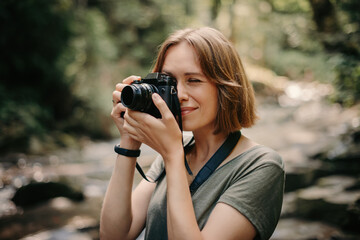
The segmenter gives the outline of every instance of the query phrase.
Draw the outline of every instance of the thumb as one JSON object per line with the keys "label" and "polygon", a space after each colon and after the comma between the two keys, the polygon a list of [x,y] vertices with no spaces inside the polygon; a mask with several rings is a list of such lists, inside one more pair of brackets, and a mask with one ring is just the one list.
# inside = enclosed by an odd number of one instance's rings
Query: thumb
{"label": "thumb", "polygon": [[158,109],[162,117],[163,118],[167,118],[172,116],[172,114],[168,107],[166,103],[161,97],[159,94],[155,93],[152,94],[152,99],[155,105]]}

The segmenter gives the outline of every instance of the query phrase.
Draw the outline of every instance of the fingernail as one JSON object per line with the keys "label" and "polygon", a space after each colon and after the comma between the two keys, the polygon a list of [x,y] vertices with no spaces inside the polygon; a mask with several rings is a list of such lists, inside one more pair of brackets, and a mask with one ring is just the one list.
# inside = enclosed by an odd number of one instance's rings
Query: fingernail
{"label": "fingernail", "polygon": [[155,100],[157,100],[161,97],[156,93],[153,93],[152,95]]}

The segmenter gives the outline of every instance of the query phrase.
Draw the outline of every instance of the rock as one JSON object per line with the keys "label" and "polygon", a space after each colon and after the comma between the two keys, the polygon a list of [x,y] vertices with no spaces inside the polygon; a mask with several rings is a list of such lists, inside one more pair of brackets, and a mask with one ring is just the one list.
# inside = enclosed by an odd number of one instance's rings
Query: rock
{"label": "rock", "polygon": [[23,240],[36,239],[51,239],[58,240],[62,239],[85,240],[92,240],[93,238],[89,234],[76,231],[76,230],[69,228],[61,228],[59,229],[51,230],[40,232],[41,233],[32,234],[24,238],[23,239]]}
{"label": "rock", "polygon": [[296,216],[308,219],[323,221],[340,227],[344,229],[360,233],[360,229],[357,228],[360,224],[360,212],[359,208],[360,196],[360,190],[348,191],[346,189],[352,186],[356,183],[356,179],[348,176],[332,176],[319,179],[316,185],[308,188],[302,189],[297,191],[297,198],[295,201]]}
{"label": "rock", "polygon": [[82,192],[77,191],[65,184],[57,182],[33,182],[29,184],[18,189],[11,200],[18,206],[25,208],[30,207],[54,198],[59,197],[65,197],[70,199],[74,201],[80,201],[84,200],[84,196]]}
{"label": "rock", "polygon": [[[68,198],[59,197],[50,200],[43,204],[38,205],[12,215],[0,218],[0,240],[27,239],[78,239],[79,233],[83,233],[92,237],[89,239],[99,239],[98,232],[99,227],[100,211],[103,202],[103,198],[87,198],[83,201],[79,202],[75,202],[68,199]],[[75,231],[63,238],[57,236],[56,232],[65,230],[67,229],[71,229]],[[36,233],[48,233],[41,236]]]}
{"label": "rock", "polygon": [[359,239],[358,236],[348,235],[350,234],[345,234],[338,228],[325,223],[294,218],[286,218],[280,220],[276,229],[271,238],[271,240],[285,240],[283,239],[299,240],[355,240]]}
{"label": "rock", "polygon": [[289,218],[296,217],[296,201],[297,197],[296,192],[291,192],[284,194],[283,203],[281,213],[281,218]]}
{"label": "rock", "polygon": [[304,166],[304,168],[300,168],[292,169],[292,171],[286,172],[285,192],[288,192],[296,190],[302,188],[310,186],[314,181],[315,180],[314,169],[313,169],[309,167],[305,168]]}
{"label": "rock", "polygon": [[320,159],[324,162],[326,167],[334,173],[348,174],[353,175],[357,175],[360,171],[360,143],[359,139],[360,133],[360,128],[354,128],[356,129],[351,129],[340,135],[338,137],[337,141],[334,141],[332,145],[329,145],[327,149],[313,156],[316,159]]}
{"label": "rock", "polygon": [[349,221],[345,227],[343,227],[347,230],[351,230],[350,231],[356,228],[359,233],[360,219],[360,199],[358,199],[355,203],[350,205],[348,209],[347,208],[349,215]]}

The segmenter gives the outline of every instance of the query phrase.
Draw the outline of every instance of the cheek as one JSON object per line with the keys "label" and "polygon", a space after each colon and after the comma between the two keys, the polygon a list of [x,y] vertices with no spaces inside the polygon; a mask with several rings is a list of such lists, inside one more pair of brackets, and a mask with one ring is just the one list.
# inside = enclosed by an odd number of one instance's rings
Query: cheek
{"label": "cheek", "polygon": [[218,109],[218,102],[217,93],[212,92],[212,93],[207,94],[202,100],[203,100],[203,104],[205,104],[206,108],[207,114],[212,114],[212,115],[217,113]]}
{"label": "cheek", "polygon": [[211,107],[212,108],[208,110],[211,111],[216,115],[217,115],[218,111],[218,102],[216,97],[212,102]]}
{"label": "cheek", "polygon": [[207,86],[203,88],[194,89],[190,89],[189,92],[192,98],[200,105],[202,112],[202,114],[206,114],[206,115],[210,114],[212,115],[218,111],[218,92],[216,87],[214,86]]}
{"label": "cheek", "polygon": [[209,104],[210,102],[212,106],[217,112],[218,100],[218,92],[216,88],[211,88],[211,91],[209,91],[208,98]]}

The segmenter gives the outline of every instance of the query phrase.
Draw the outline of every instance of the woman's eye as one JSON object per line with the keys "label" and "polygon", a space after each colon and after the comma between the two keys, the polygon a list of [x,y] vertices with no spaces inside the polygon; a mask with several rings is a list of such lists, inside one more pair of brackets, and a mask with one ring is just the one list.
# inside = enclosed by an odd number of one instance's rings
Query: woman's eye
{"label": "woman's eye", "polygon": [[197,79],[188,79],[188,82],[193,83],[197,83],[202,81],[198,79]]}

